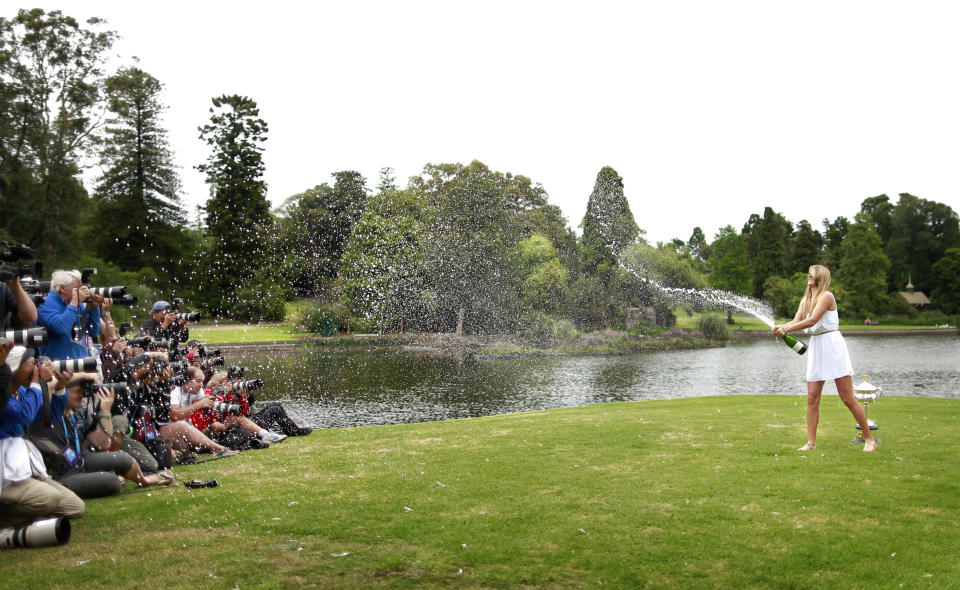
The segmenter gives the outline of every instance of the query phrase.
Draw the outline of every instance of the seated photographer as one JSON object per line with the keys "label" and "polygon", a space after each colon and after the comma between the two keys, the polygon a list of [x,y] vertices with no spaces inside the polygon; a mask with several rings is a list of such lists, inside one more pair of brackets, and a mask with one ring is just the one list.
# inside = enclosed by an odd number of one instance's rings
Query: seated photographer
{"label": "seated photographer", "polygon": [[101,316],[100,306],[104,298],[89,292],[88,287],[81,284],[81,274],[77,271],[56,270],[51,277],[51,290],[38,309],[38,325],[47,328],[49,340],[46,346],[41,349],[42,354],[56,360],[88,357],[99,333]]}
{"label": "seated photographer", "polygon": [[[1,345],[0,356],[11,372],[11,385],[17,389],[0,415],[0,525],[17,525],[50,516],[79,517],[85,512],[84,502],[74,493],[48,476],[41,453],[31,442],[23,438],[24,426],[40,419],[44,410],[41,383],[55,378],[54,388],[65,384],[71,374],[55,371],[51,362],[44,363],[42,367],[37,366],[33,350],[18,346],[11,349],[8,345]],[[50,401],[51,416],[61,412],[67,403],[65,393],[57,391]]]}
{"label": "seated photographer", "polygon": [[170,393],[170,415],[173,420],[186,420],[211,437],[215,437],[225,432],[230,426],[237,425],[266,443],[283,441],[287,437],[262,428],[244,415],[247,403],[246,396],[240,392],[232,393],[232,386],[228,384],[218,393],[204,390],[202,384],[204,376],[199,368],[190,366],[186,370],[187,382],[181,387],[174,387]]}
{"label": "seated photographer", "polygon": [[281,433],[286,436],[307,436],[314,430],[296,416],[289,414],[282,406],[280,402],[270,402],[266,404],[257,412],[249,415],[249,408],[254,404],[254,396],[250,389],[262,387],[262,380],[243,380],[246,367],[233,365],[228,368],[225,381],[219,381],[221,385],[229,384],[234,387],[247,391],[246,399],[248,403],[244,408],[244,413],[256,424],[265,429]]}
{"label": "seated photographer", "polygon": [[176,339],[182,343],[189,338],[189,331],[184,320],[177,320],[177,316],[171,305],[166,301],[161,300],[154,303],[151,309],[151,317],[142,322],[140,335],[148,335],[155,339],[162,340]]}
{"label": "seated photographer", "polygon": [[[42,452],[51,475],[81,498],[95,498],[119,493],[123,488],[118,476],[141,486],[167,485],[173,482],[173,475],[168,470],[146,476],[132,456],[121,450],[113,431],[110,412],[114,401],[113,388],[97,387],[87,379],[72,379],[67,385],[68,397],[64,412],[46,429],[31,424],[28,436]],[[85,398],[93,398],[93,413],[83,411]]]}

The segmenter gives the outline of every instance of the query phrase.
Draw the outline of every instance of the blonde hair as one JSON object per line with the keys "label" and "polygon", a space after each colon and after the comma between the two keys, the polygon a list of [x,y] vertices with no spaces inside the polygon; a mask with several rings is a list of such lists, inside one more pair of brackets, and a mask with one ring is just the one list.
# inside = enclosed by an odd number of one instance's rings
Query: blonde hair
{"label": "blonde hair", "polygon": [[802,303],[803,317],[807,317],[812,312],[816,305],[818,299],[821,294],[829,289],[831,278],[831,274],[829,268],[821,265],[813,265],[809,267],[808,273],[813,276],[814,284],[812,288],[808,285],[805,291]]}

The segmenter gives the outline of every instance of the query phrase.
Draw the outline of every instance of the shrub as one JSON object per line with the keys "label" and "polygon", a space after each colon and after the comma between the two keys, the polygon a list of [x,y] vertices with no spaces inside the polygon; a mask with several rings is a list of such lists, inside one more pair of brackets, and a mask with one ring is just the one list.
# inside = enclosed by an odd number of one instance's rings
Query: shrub
{"label": "shrub", "polygon": [[554,318],[546,314],[533,312],[525,315],[522,319],[518,335],[522,338],[541,346],[557,346],[571,342],[579,335],[572,322],[567,319]]}
{"label": "shrub", "polygon": [[304,331],[317,334],[330,334],[332,329],[338,331],[345,331],[350,320],[350,315],[347,309],[339,304],[325,303],[327,304],[319,304],[313,309],[307,309],[303,310],[298,328]]}
{"label": "shrub", "polygon": [[719,340],[724,341],[730,339],[729,331],[725,319],[717,315],[705,315],[700,318],[698,325],[698,331],[711,340]]}

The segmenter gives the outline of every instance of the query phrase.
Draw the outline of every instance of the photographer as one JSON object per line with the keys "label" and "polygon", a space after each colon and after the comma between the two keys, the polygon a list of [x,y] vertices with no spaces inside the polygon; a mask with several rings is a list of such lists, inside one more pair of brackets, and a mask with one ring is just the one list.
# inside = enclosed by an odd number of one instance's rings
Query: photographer
{"label": "photographer", "polygon": [[[9,325],[23,328],[32,327],[37,318],[37,310],[31,298],[24,290],[20,283],[19,277],[14,277],[0,283],[0,332],[5,331]],[[12,316],[12,321],[8,322],[8,315]]]}
{"label": "photographer", "polygon": [[[261,427],[245,416],[247,405],[247,395],[241,391],[233,392],[232,384],[226,382],[224,386],[213,391],[202,389],[202,382],[204,377],[202,371],[196,367],[190,367],[186,370],[190,380],[180,389],[171,390],[170,401],[170,414],[175,419],[185,419],[213,438],[222,436],[230,427],[235,425],[267,444],[284,440],[287,436],[272,432]],[[260,445],[251,445],[254,449]]]}
{"label": "photographer", "polygon": [[77,271],[56,270],[52,275],[50,291],[38,310],[38,325],[46,327],[49,335],[49,341],[42,351],[47,356],[56,360],[88,357],[91,353],[100,328],[102,296],[91,294],[88,287],[81,284],[81,274]]}
{"label": "photographer", "polygon": [[[55,371],[52,362],[37,366],[32,350],[17,346],[6,354],[5,363],[11,372],[13,385],[16,391],[0,415],[0,524],[17,525],[48,516],[62,516],[73,518],[83,515],[85,507],[83,501],[74,493],[48,476],[39,450],[23,437],[24,425],[40,420],[43,409],[43,383],[55,377],[54,389],[60,389],[69,380],[70,374]],[[62,411],[66,404],[65,392],[58,391],[50,401],[51,414],[55,415]]]}
{"label": "photographer", "polygon": [[186,325],[186,320],[177,320],[177,315],[169,302],[161,300],[154,303],[151,309],[151,317],[144,321],[141,326],[141,335],[147,335],[159,340],[176,339],[182,343],[189,338],[189,331]]}
{"label": "photographer", "polygon": [[[110,413],[114,400],[114,390],[101,387],[96,390],[86,377],[71,380],[67,385],[67,401],[63,413],[55,418],[49,428],[40,428],[33,424],[29,430],[29,437],[43,453],[49,471],[54,478],[82,498],[95,498],[119,493],[123,487],[118,476],[142,486],[168,485],[174,481],[169,470],[146,476],[132,456],[120,449],[114,437]],[[83,411],[85,398],[93,398],[92,411]]]}

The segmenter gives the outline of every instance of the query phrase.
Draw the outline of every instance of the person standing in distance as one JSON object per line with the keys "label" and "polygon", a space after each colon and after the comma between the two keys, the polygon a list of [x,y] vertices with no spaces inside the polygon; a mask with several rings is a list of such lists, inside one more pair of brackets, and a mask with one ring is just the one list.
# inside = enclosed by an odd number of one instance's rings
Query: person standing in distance
{"label": "person standing in distance", "polygon": [[847,347],[839,329],[839,319],[835,297],[829,290],[831,275],[829,269],[821,265],[814,265],[809,268],[805,293],[793,321],[775,326],[771,332],[777,337],[792,331],[802,330],[811,336],[807,358],[806,378],[807,386],[806,422],[808,442],[797,450],[806,451],[815,449],[819,415],[819,405],[825,380],[834,380],[840,398],[850,411],[860,426],[865,443],[863,452],[872,452],[876,451],[876,442],[870,430],[865,411],[853,395],[852,376],[854,372]]}

